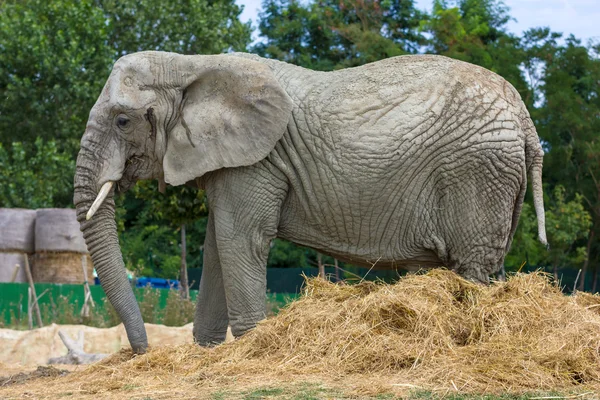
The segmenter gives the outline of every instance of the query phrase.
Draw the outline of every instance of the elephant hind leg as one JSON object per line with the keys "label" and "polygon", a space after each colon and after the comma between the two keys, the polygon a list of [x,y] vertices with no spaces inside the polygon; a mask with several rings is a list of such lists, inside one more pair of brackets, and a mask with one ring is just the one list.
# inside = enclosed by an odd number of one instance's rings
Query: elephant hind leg
{"label": "elephant hind leg", "polygon": [[511,228],[505,251],[507,253],[510,251],[511,245],[516,231],[518,226],[518,223],[521,213],[526,192],[527,188],[527,173],[524,165],[522,170],[523,179],[518,195],[515,201],[512,215]]}
{"label": "elephant hind leg", "polygon": [[454,200],[453,208],[449,203],[443,207],[450,212],[445,214],[445,231],[443,236],[446,251],[445,258],[448,267],[468,279],[483,283],[489,282],[489,276],[498,272],[502,267],[506,253],[516,225],[514,219],[514,207],[516,199],[520,197],[520,186],[505,184],[500,191],[494,185],[498,182],[477,183],[473,180],[471,185],[463,185],[461,191],[454,191],[450,197]]}
{"label": "elephant hind leg", "polygon": [[209,214],[204,250],[203,269],[194,317],[193,334],[195,342],[202,346],[207,346],[222,343],[225,339],[229,322],[226,299],[221,266],[216,245],[215,236],[214,217]]}
{"label": "elephant hind leg", "polygon": [[452,263],[454,265],[452,269],[463,277],[470,280],[481,283],[489,283],[489,276],[498,272],[502,266],[505,254],[504,248],[495,248],[483,246],[474,246],[459,259]]}

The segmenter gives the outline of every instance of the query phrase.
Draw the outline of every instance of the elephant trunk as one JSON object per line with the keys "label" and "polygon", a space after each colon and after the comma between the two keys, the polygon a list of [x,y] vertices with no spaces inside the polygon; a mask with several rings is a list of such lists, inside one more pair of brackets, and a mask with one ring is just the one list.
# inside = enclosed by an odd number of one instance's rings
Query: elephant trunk
{"label": "elephant trunk", "polygon": [[85,135],[78,158],[74,183],[74,202],[83,235],[103,288],[110,302],[117,312],[124,324],[129,341],[135,353],[141,354],[145,352],[147,347],[147,336],[139,307],[127,276],[118,241],[117,231],[115,219],[115,208],[112,190],[90,220],[86,220],[86,214],[97,196],[98,192],[98,172],[100,168],[101,162],[91,149],[86,148]]}

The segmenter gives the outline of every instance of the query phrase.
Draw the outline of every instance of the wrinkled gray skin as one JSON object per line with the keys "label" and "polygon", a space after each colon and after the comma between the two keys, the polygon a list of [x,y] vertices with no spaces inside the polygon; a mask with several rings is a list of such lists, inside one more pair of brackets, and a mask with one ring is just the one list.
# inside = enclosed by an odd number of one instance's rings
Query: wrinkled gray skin
{"label": "wrinkled gray skin", "polygon": [[118,191],[125,191],[138,179],[154,179],[173,185],[191,184],[206,190],[210,206],[203,272],[194,323],[194,340],[204,345],[223,341],[229,324],[235,337],[241,335],[265,317],[266,263],[271,239],[280,237],[354,263],[384,267],[449,267],[469,279],[484,282],[501,267],[515,231],[530,173],[541,241],[546,244],[541,175],[543,153],[534,126],[516,90],[502,78],[480,67],[438,56],[403,56],[336,72],[317,72],[247,54],[183,56],[171,53],[145,52],[124,56],[116,64],[89,118],[77,162],[74,199],[84,236],[105,291],[123,321],[133,349],[140,354],[148,347],[143,321],[125,273],[116,231],[112,193],[88,222],[85,216],[103,183],[114,180]]}

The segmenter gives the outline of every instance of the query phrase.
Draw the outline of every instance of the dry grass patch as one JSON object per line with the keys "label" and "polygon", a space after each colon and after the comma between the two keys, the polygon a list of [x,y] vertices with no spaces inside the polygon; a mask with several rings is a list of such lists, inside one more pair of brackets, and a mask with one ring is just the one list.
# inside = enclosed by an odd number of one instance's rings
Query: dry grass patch
{"label": "dry grass patch", "polygon": [[[62,378],[41,380],[27,385],[27,392],[51,397],[76,390],[79,396],[127,398],[149,395],[153,398],[197,398],[200,392],[206,395],[225,388],[240,390],[253,387],[294,382],[320,382],[359,395],[365,395],[422,388],[439,393],[490,393],[553,390],[581,393],[600,388],[600,297],[582,293],[567,297],[542,273],[518,274],[505,283],[498,283],[485,287],[471,283],[448,271],[434,270],[422,275],[409,275],[392,285],[368,282],[352,285],[337,285],[316,278],[307,280],[303,296],[235,342],[208,349],[190,345],[154,348],[146,355],[135,357],[124,351],[84,370]],[[17,395],[25,389],[11,386],[0,394]]]}

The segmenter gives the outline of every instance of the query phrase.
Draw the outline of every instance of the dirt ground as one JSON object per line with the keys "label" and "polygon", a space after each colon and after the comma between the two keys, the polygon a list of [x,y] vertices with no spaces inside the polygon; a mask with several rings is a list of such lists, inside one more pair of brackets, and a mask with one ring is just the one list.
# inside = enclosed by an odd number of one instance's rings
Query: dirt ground
{"label": "dirt ground", "polygon": [[[33,366],[46,365],[50,358],[66,355],[67,350],[58,335],[59,330],[76,340],[79,331],[84,331],[84,350],[88,353],[99,353],[112,354],[129,346],[124,328],[122,324],[109,329],[97,328],[81,325],[61,325],[53,324],[42,328],[26,331],[6,329],[0,329],[0,365],[10,365],[12,369],[21,367],[26,370]],[[181,327],[168,327],[161,325],[145,324],[148,335],[150,345],[174,345],[192,343],[192,323]]]}

